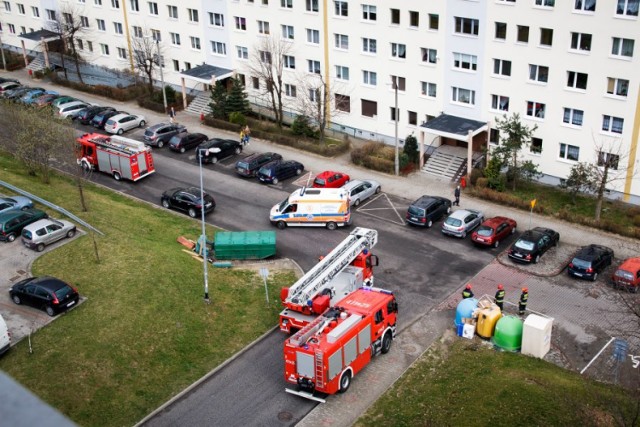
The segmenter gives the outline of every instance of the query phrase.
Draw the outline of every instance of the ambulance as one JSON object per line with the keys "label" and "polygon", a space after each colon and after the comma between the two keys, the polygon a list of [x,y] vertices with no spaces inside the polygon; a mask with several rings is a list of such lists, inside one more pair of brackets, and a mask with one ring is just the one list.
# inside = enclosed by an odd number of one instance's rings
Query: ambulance
{"label": "ambulance", "polygon": [[350,224],[351,216],[349,199],[347,190],[340,188],[303,188],[295,191],[283,201],[275,205],[270,212],[270,222],[280,229],[284,229],[288,226],[301,226],[324,227],[331,230]]}

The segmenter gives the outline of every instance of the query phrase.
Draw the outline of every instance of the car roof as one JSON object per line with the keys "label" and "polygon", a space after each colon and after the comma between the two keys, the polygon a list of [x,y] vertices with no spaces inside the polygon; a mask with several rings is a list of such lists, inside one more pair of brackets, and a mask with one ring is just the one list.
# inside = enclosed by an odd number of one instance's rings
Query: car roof
{"label": "car roof", "polygon": [[442,201],[447,200],[441,197],[437,196],[422,195],[419,199],[412,203],[412,206],[425,207],[430,205],[437,201]]}
{"label": "car roof", "polygon": [[39,219],[39,220],[26,226],[25,229],[32,231],[32,230],[40,228],[44,226],[56,223],[60,223],[63,225],[71,225],[73,224],[66,220],[51,218],[42,218],[44,219]]}
{"label": "car roof", "polygon": [[322,178],[330,176],[337,174],[346,175],[346,173],[334,171],[328,170],[322,172],[315,176]]}
{"label": "car roof", "polygon": [[131,116],[131,114],[125,113],[118,113],[110,118],[110,120],[117,121],[128,116]]}
{"label": "car roof", "polygon": [[70,286],[62,280],[49,276],[41,276],[39,277],[35,277],[27,279],[19,283],[24,285],[31,284],[35,284],[49,290],[54,291],[58,290],[66,286]]}
{"label": "car roof", "polygon": [[73,102],[66,103],[58,106],[58,107],[61,111],[62,109],[78,105],[85,105],[90,106],[83,101],[71,101]]}
{"label": "car roof", "polygon": [[491,226],[497,226],[501,224],[503,222],[509,222],[510,220],[509,218],[500,216],[496,216],[498,217],[493,217],[485,220],[482,224],[482,225]]}
{"label": "car roof", "polygon": [[449,215],[450,218],[463,219],[467,216],[473,213],[477,213],[478,212],[473,212],[469,210],[465,209],[460,209],[455,211]]}
{"label": "car roof", "polygon": [[632,257],[634,258],[629,258],[624,261],[620,266],[618,269],[631,270],[640,269],[640,257]]}
{"label": "car roof", "polygon": [[160,123],[147,127],[147,129],[145,130],[155,131],[161,128],[166,127],[171,125],[171,123],[166,123],[162,122],[164,123]]}
{"label": "car roof", "polygon": [[0,221],[5,221],[24,213],[31,213],[35,214],[44,213],[44,212],[38,209],[32,208],[31,209],[21,210],[14,210],[6,212],[0,214]]}

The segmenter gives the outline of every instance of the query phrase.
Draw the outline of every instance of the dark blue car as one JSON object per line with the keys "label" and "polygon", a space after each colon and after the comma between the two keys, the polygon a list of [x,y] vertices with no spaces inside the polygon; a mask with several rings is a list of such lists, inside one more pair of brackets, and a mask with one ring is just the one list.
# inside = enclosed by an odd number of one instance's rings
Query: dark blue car
{"label": "dark blue car", "polygon": [[292,160],[277,160],[266,164],[259,169],[257,176],[260,181],[266,183],[276,184],[281,180],[300,175],[304,169],[304,165],[302,163]]}

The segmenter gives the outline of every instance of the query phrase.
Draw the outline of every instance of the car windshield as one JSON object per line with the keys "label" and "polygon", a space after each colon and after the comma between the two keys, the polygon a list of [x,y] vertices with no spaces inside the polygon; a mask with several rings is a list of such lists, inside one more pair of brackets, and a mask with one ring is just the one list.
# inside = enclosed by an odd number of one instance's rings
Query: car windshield
{"label": "car windshield", "polygon": [[480,226],[477,231],[477,235],[487,237],[491,236],[493,234],[493,230],[491,227],[482,225],[484,226]]}
{"label": "car windshield", "polygon": [[614,275],[617,277],[631,281],[633,280],[633,275],[631,272],[624,270],[620,269],[616,271]]}
{"label": "car windshield", "polygon": [[32,240],[32,235],[30,231],[26,229],[23,229],[22,231],[22,235],[25,239],[30,240]]}
{"label": "car windshield", "polygon": [[279,205],[278,210],[279,212],[283,212],[284,210],[288,205],[288,198],[284,199]]}
{"label": "car windshield", "polygon": [[258,173],[262,175],[269,176],[271,176],[271,169],[266,167],[261,167],[263,168],[260,168]]}
{"label": "car windshield", "polygon": [[461,225],[462,223],[462,221],[461,220],[456,218],[448,217],[444,223],[450,226],[457,227]]}
{"label": "car windshield", "polygon": [[321,186],[324,186],[326,182],[325,180],[320,178],[317,178],[314,180],[314,184]]}
{"label": "car windshield", "polygon": [[144,135],[147,136],[151,136],[155,133],[154,132],[153,130],[146,129],[148,130],[145,130]]}
{"label": "car windshield", "polygon": [[424,209],[418,208],[419,207],[410,206],[408,210],[408,212],[410,215],[417,216],[424,216]]}
{"label": "car windshield", "polygon": [[[178,145],[181,141],[181,137],[179,136],[174,136],[170,138],[169,143],[169,144],[174,145]],[[146,133],[145,134],[146,136]]]}
{"label": "car windshield", "polygon": [[68,294],[72,292],[72,288],[65,284],[64,286],[59,289],[55,291],[55,294],[58,299],[62,299]]}
{"label": "car windshield", "polygon": [[519,240],[515,243],[515,247],[519,249],[530,251],[534,249],[534,242],[533,242],[526,240]]}
{"label": "car windshield", "polygon": [[115,123],[115,121],[110,119],[107,121],[107,125],[114,125]]}
{"label": "car windshield", "polygon": [[238,168],[247,169],[249,169],[249,164],[246,162],[238,162],[237,165]]}
{"label": "car windshield", "polygon": [[572,261],[572,263],[575,267],[583,269],[587,269],[591,267],[591,262],[583,260],[578,258],[574,258]]}

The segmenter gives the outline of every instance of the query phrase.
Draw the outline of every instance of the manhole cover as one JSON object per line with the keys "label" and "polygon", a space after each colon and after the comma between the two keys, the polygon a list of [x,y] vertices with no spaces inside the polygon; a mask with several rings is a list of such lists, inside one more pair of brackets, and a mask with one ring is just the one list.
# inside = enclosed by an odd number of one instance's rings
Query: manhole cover
{"label": "manhole cover", "polygon": [[287,411],[283,411],[278,414],[278,420],[281,421],[291,421],[293,417],[291,413]]}
{"label": "manhole cover", "polygon": [[401,346],[402,351],[405,353],[409,354],[413,354],[417,353],[418,349],[415,345],[407,344],[405,344]]}

